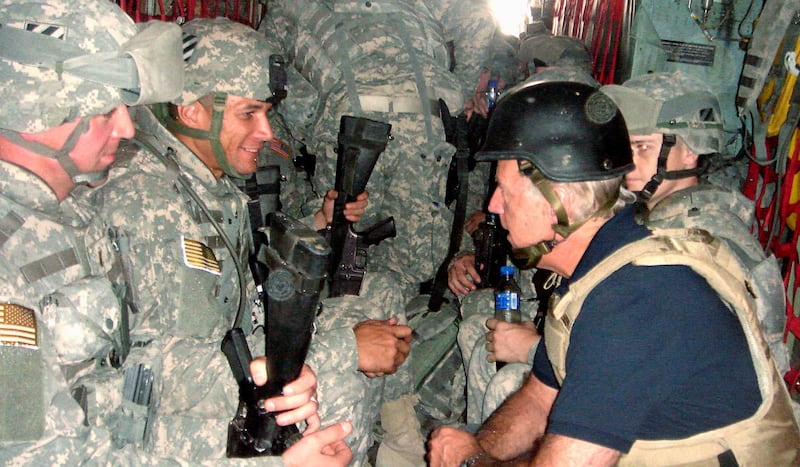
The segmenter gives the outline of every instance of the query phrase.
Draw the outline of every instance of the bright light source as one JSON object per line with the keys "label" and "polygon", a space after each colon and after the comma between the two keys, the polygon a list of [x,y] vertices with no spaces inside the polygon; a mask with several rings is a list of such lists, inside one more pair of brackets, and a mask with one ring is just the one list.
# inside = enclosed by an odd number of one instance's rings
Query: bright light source
{"label": "bright light source", "polygon": [[528,4],[530,0],[491,0],[491,7],[495,18],[499,23],[503,33],[514,36],[517,36],[525,30],[525,26],[526,18],[530,15]]}

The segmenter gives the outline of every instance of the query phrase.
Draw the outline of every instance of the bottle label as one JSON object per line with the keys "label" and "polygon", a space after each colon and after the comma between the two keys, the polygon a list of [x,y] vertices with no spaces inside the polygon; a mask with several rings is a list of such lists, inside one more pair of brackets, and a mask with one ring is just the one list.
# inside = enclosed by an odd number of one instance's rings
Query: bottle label
{"label": "bottle label", "polygon": [[495,295],[495,310],[517,310],[520,308],[519,295],[516,293],[508,291],[504,291]]}

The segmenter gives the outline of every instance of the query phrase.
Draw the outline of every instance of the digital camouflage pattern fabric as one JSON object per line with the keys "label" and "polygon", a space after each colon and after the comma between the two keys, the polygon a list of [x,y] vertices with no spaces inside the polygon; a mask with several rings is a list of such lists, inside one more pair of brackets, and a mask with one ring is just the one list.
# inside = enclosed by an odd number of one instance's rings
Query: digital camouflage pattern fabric
{"label": "digital camouflage pattern fabric", "polygon": [[[147,108],[137,111],[138,132],[136,138],[166,157],[168,165],[153,153],[133,142],[122,150],[118,162],[113,166],[110,179],[96,194],[95,201],[105,220],[128,236],[131,248],[123,257],[128,263],[138,313],[132,316],[131,335],[134,348],[126,363],[126,368],[141,364],[150,368],[154,376],[155,413],[151,415],[149,437],[134,442],[159,456],[196,461],[225,458],[227,426],[238,405],[238,389],[224,355],[218,350],[222,337],[232,325],[239,301],[239,283],[233,261],[220,236],[197,204],[177,181],[179,176],[188,181],[235,247],[241,264],[245,264],[251,237],[244,196],[227,176],[217,180],[199,159],[156,121]],[[254,303],[255,289],[248,269],[246,276],[246,312],[242,325],[247,333],[251,330],[260,310]],[[263,336],[251,336],[251,349],[263,349]]]}
{"label": "digital camouflage pattern fabric", "polygon": [[[360,226],[368,226],[391,215],[396,219],[397,237],[370,248],[367,276],[381,274],[363,286],[360,298],[376,308],[366,315],[377,320],[397,316],[403,323],[406,303],[418,293],[418,284],[431,278],[446,254],[453,211],[444,203],[448,170],[455,148],[446,142],[436,99],[444,99],[453,115],[457,115],[467,94],[471,96],[480,69],[488,60],[495,26],[486,2],[476,0],[468,2],[440,1],[420,2],[397,0],[362,2],[336,1],[281,1],[270,3],[270,13],[260,27],[270,36],[280,39],[293,67],[312,85],[316,100],[313,107],[304,106],[294,113],[291,93],[282,112],[294,138],[318,157],[313,185],[319,196],[334,185],[337,137],[341,115],[361,116],[391,124],[393,139],[379,158],[368,185],[369,205]],[[357,466],[365,459],[373,422],[378,419],[381,402],[410,392],[409,360],[388,381],[345,381],[365,376],[336,370],[330,375],[315,367],[322,387],[330,383],[344,389],[348,384],[383,385],[384,397],[377,396],[358,406],[345,406],[336,414],[355,423],[354,433],[348,438]],[[342,329],[345,341],[355,346],[350,329],[357,321]],[[482,202],[482,192],[473,198],[472,213]],[[328,307],[338,312],[339,306],[323,301],[323,317]],[[319,205],[319,198],[311,199],[306,214]],[[455,44],[453,60],[446,44],[450,40]],[[340,351],[352,360],[356,350]],[[383,300],[387,293],[396,299]]]}
{"label": "digital camouflage pattern fabric", "polygon": [[[75,118],[105,113],[124,102],[121,89],[84,79],[65,70],[60,76],[54,68],[21,63],[8,56],[10,51],[0,52],[0,112],[0,127],[20,132],[39,132],[59,125]],[[78,53],[94,56],[94,60],[99,61],[104,58],[103,54],[117,54],[124,43],[136,34],[136,25],[112,1],[89,1],[77,8],[74,3],[64,0],[50,0],[42,2],[3,0],[0,4],[0,17],[3,27],[21,29],[30,28],[49,38],[59,38],[65,47],[76,48]]]}
{"label": "digital camouflage pattern fabric", "polygon": [[[103,361],[118,344],[120,310],[113,284],[105,277],[115,260],[104,227],[85,204],[72,199],[59,204],[49,187],[29,172],[7,162],[0,162],[0,214],[5,231],[0,246],[3,253],[0,268],[0,372],[5,383],[0,399],[3,415],[0,433],[0,461],[5,465],[34,465],[83,462],[93,456],[101,462],[110,452],[111,444],[95,437],[108,437],[108,432],[83,425],[86,414],[71,394],[82,372],[92,370],[94,360]],[[66,380],[62,368],[72,368]]]}
{"label": "digital camouflage pattern fabric", "polygon": [[183,27],[183,34],[195,37],[184,44],[184,48],[193,51],[185,66],[186,82],[181,96],[172,101],[177,104],[187,105],[210,93],[223,93],[265,101],[270,95],[268,66],[270,53],[277,53],[276,48],[268,39],[251,28],[223,18],[206,20],[192,20]]}

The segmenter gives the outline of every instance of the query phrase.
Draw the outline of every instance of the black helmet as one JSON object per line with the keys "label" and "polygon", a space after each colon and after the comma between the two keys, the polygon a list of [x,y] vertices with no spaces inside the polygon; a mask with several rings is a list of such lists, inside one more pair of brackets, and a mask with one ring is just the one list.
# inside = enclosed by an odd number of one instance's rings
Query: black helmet
{"label": "black helmet", "polygon": [[[633,168],[632,155],[625,123],[616,105],[595,87],[583,83],[563,81],[532,81],[511,89],[499,100],[490,121],[485,145],[475,158],[480,161],[491,161],[501,159],[515,159],[556,212],[557,223],[553,225],[553,230],[565,238],[590,219],[608,213],[617,202],[618,196],[611,197],[590,216],[578,222],[571,222],[564,207],[549,182],[572,182],[597,181],[620,178]],[[555,245],[555,241],[544,241],[531,246],[512,249],[511,260],[518,266],[524,269],[536,266],[540,258]]]}
{"label": "black helmet", "polygon": [[520,159],[530,161],[547,179],[557,182],[569,182],[601,180],[619,177],[633,169],[632,155],[628,135],[622,115],[612,100],[592,86],[575,82],[540,82],[534,81],[515,87],[503,94],[492,114],[484,146],[476,155],[477,161],[491,161],[501,159]]}

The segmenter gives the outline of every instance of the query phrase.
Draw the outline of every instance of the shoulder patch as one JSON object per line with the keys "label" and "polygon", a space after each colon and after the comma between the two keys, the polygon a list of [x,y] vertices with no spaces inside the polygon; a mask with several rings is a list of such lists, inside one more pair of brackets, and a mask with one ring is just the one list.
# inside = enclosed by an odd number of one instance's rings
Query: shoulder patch
{"label": "shoulder patch", "polygon": [[181,235],[181,241],[184,264],[190,268],[203,270],[216,275],[221,275],[221,268],[212,249],[200,241],[188,239]]}
{"label": "shoulder patch", "polygon": [[37,325],[35,314],[33,310],[16,304],[5,303],[0,305],[0,346],[21,346],[36,349],[38,348]]}

